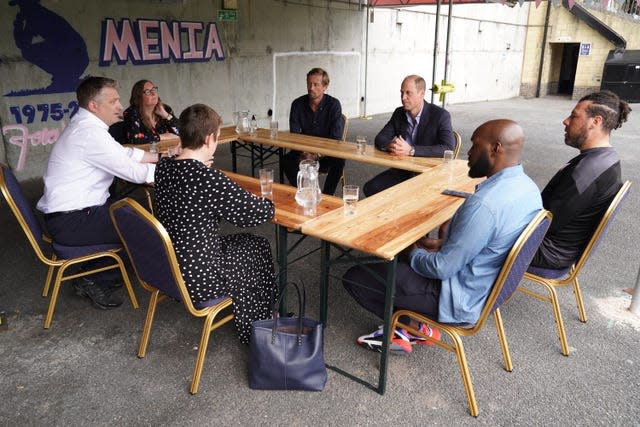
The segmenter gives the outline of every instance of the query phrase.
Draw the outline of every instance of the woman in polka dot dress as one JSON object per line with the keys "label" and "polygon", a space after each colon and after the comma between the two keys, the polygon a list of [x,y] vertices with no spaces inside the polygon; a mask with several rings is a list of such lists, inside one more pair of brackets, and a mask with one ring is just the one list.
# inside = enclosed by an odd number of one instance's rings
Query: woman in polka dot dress
{"label": "woman in polka dot dress", "polygon": [[170,235],[187,288],[193,301],[200,301],[226,296],[233,297],[236,329],[241,343],[249,343],[251,321],[270,317],[269,308],[275,281],[272,256],[269,240],[246,233],[221,236],[219,232],[219,221],[226,220],[239,227],[256,226],[270,220],[276,209],[271,201],[257,197],[241,188],[222,173],[210,167],[217,144],[221,119],[214,110],[204,104],[196,104],[184,110],[180,117],[181,153],[174,158],[163,158],[156,167],[155,181],[157,216]]}

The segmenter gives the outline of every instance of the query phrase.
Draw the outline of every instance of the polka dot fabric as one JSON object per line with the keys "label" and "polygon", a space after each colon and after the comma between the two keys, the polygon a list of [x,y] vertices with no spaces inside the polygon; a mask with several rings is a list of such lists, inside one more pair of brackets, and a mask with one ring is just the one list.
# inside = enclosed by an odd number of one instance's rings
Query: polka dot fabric
{"label": "polka dot fabric", "polygon": [[193,301],[201,301],[228,295],[233,298],[236,330],[241,343],[249,343],[251,323],[256,320],[268,318],[274,283],[274,268],[270,244],[267,239],[246,233],[221,236],[219,232],[220,220],[226,220],[239,227],[250,227],[259,225],[273,218],[275,210],[272,201],[259,198],[241,188],[218,170],[207,168],[202,162],[190,159],[180,160],[165,157],[156,165],[155,184],[157,216],[170,235],[186,285]]}

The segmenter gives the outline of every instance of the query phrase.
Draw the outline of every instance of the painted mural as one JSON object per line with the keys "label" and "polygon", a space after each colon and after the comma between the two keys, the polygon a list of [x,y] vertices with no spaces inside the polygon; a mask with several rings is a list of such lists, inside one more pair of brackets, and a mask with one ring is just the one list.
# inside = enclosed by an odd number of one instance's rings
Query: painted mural
{"label": "painted mural", "polygon": [[38,88],[18,88],[5,94],[5,96],[18,96],[57,93],[74,92],[89,63],[89,58],[85,41],[82,37],[64,18],[41,5],[39,0],[10,0],[9,5],[17,8],[13,24],[13,36],[16,47],[20,50],[24,59],[45,71],[51,76],[51,82],[48,87]]}
{"label": "painted mural", "polygon": [[[50,83],[43,85],[41,77],[35,79],[27,73],[23,76],[12,75],[12,87],[4,88],[1,121],[6,159],[17,172],[23,171],[29,164],[29,154],[42,147],[54,144],[59,136],[79,107],[75,99],[75,90],[81,80],[91,74],[104,75],[114,74],[106,68],[113,67],[192,62],[223,61],[226,55],[215,22],[184,21],[148,18],[131,18],[95,17],[94,31],[100,31],[99,41],[88,43],[93,34],[84,34],[70,23],[60,11],[54,11],[56,4],[38,0],[8,0],[10,15],[2,18],[3,23],[12,24],[13,39],[3,46],[0,60],[20,58],[18,64],[30,64],[50,76]],[[101,72],[99,68],[90,69],[90,57],[97,58],[94,66],[105,68],[105,72]],[[32,160],[42,163],[48,149]],[[92,28],[83,21],[84,28]],[[126,91],[120,94],[126,100]]]}
{"label": "painted mural", "polygon": [[[165,21],[161,20],[141,19],[134,22],[128,19],[123,19],[118,23],[112,19],[108,18],[103,21],[100,54],[100,66],[109,66],[114,59],[120,66],[129,61],[136,65],[175,62],[200,62],[209,61],[214,55],[216,60],[220,61],[225,59],[224,52],[217,28],[216,23]],[[204,47],[199,49],[199,45]]]}

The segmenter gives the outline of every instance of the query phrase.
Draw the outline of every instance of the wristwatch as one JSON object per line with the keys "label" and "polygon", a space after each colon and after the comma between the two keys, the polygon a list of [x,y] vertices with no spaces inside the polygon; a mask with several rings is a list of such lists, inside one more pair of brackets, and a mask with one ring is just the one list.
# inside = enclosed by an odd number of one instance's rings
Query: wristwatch
{"label": "wristwatch", "polygon": [[172,114],[168,114],[166,120],[170,120],[174,117],[173,116]]}
{"label": "wristwatch", "polygon": [[410,153],[410,156],[415,156],[415,147],[411,147],[410,151],[409,155]]}

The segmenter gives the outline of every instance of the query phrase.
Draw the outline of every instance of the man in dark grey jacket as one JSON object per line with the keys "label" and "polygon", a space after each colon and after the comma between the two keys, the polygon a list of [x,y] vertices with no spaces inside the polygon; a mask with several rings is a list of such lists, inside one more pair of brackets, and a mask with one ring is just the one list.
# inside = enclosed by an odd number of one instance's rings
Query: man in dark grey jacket
{"label": "man in dark grey jacket", "polygon": [[[391,118],[375,138],[375,146],[379,149],[398,156],[443,157],[444,150],[455,150],[455,141],[452,130],[450,114],[445,110],[435,105],[427,103],[424,99],[426,88],[425,80],[421,77],[416,75],[409,75],[403,81],[401,87],[401,100],[403,105],[395,110]],[[388,169],[367,182],[363,187],[363,191],[366,196],[370,196],[412,177],[414,173],[396,169]]]}
{"label": "man in dark grey jacket", "polygon": [[620,127],[626,121],[631,110],[628,104],[610,91],[602,91],[583,96],[569,115],[563,122],[565,129],[565,144],[580,150],[580,154],[569,161],[550,181],[542,192],[543,207],[553,213],[553,221],[531,264],[531,266],[550,269],[562,269],[570,267],[581,255],[606,210],[622,185],[620,160],[615,150],[610,143],[611,131]]}

